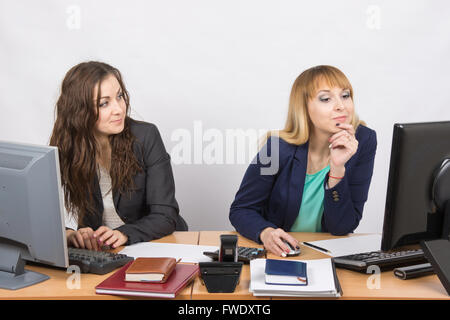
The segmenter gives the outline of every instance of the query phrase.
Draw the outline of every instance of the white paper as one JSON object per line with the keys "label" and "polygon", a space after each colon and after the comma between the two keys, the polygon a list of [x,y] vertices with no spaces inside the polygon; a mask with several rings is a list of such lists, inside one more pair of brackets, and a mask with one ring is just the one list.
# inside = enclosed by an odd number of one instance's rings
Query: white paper
{"label": "white paper", "polygon": [[143,242],[124,247],[126,248],[119,252],[135,258],[142,257],[172,257],[176,259],[181,259],[181,262],[193,263],[206,262],[214,261],[209,257],[203,255],[203,251],[211,251],[213,252],[219,249],[217,246],[207,246],[191,245],[166,243]]}
{"label": "white paper", "polygon": [[256,296],[292,296],[315,297],[333,297],[340,296],[336,289],[331,259],[327,258],[328,259],[308,260],[298,260],[307,263],[307,271],[308,285],[304,286],[282,285],[273,285],[265,283],[265,269],[266,259],[259,259],[251,260],[250,265],[251,278],[250,287],[250,291]]}
{"label": "white paper", "polygon": [[265,276],[265,280],[266,284],[274,284],[293,285],[306,285],[306,279],[295,276],[272,275],[270,275],[266,274]]}
{"label": "white paper", "polygon": [[372,234],[370,235],[354,235],[349,237],[336,239],[324,240],[309,242],[307,242],[317,246],[328,250],[332,253],[328,253],[308,246],[308,247],[333,257],[336,257],[348,255],[381,250],[381,234]]}

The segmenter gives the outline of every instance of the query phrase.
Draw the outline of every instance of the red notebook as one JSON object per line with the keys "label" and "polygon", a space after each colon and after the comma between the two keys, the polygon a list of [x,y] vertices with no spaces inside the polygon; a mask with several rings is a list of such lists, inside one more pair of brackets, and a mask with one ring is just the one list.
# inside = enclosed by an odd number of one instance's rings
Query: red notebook
{"label": "red notebook", "polygon": [[132,263],[134,261],[131,261],[97,286],[95,287],[97,294],[123,295],[134,296],[157,297],[162,298],[174,298],[178,292],[186,286],[197,274],[199,270],[199,265],[177,264],[171,275],[165,283],[153,283],[131,282],[125,282],[125,272]]}

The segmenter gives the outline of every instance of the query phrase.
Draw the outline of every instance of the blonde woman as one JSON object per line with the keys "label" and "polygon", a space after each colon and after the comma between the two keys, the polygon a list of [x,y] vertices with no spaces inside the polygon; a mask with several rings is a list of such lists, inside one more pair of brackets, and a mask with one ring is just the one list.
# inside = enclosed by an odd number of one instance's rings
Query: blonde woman
{"label": "blonde woman", "polygon": [[[295,80],[291,91],[287,121],[284,129],[276,133],[270,132],[266,143],[247,170],[230,210],[230,221],[239,233],[246,237],[264,245],[267,250],[279,256],[285,256],[290,249],[283,239],[293,246],[298,247],[298,241],[286,232],[329,232],[335,235],[344,235],[354,231],[362,218],[363,208],[367,198],[372,175],[377,144],[376,133],[359,120],[354,109],[352,86],[345,75],[337,68],[330,66],[316,66],[305,71]],[[267,155],[272,159],[279,159],[278,170],[268,175],[262,170],[267,167]]]}

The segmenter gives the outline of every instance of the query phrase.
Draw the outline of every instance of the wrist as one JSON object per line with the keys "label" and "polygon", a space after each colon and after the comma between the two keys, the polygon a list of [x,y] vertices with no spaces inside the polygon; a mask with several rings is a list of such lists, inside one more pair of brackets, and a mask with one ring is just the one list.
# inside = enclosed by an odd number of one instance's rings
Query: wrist
{"label": "wrist", "polygon": [[330,178],[333,177],[337,177],[341,178],[344,177],[345,173],[345,168],[344,166],[340,167],[331,167],[330,165],[330,169],[329,174]]}
{"label": "wrist", "polygon": [[128,243],[129,237],[124,233],[120,231],[119,231],[122,235],[124,240],[124,244]]}
{"label": "wrist", "polygon": [[272,230],[274,230],[274,228],[270,227],[266,227],[268,228],[263,229],[261,232],[259,237],[262,243],[263,242],[264,244],[265,235]]}

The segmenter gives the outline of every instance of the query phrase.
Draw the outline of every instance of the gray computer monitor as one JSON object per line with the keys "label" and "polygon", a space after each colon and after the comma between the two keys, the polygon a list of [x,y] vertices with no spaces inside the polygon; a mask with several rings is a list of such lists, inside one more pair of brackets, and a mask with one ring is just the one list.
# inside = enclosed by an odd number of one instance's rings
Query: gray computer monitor
{"label": "gray computer monitor", "polygon": [[25,260],[57,267],[68,268],[68,260],[64,218],[63,201],[57,148],[48,146],[41,146],[0,141],[0,288],[11,289],[19,289],[49,279],[46,275],[24,269]]}

